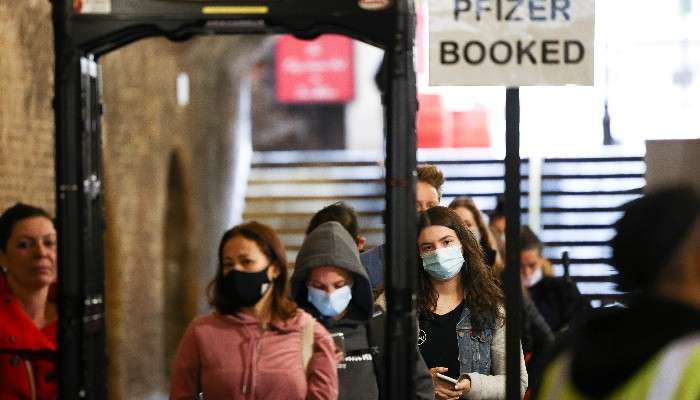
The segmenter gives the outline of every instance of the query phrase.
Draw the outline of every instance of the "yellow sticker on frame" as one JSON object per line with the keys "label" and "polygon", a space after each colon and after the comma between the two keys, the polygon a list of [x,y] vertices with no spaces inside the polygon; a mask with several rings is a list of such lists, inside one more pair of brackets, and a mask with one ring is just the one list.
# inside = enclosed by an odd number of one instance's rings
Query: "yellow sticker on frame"
{"label": "yellow sticker on frame", "polygon": [[203,14],[243,14],[247,15],[256,14],[266,14],[269,12],[269,8],[266,6],[205,6],[201,9]]}

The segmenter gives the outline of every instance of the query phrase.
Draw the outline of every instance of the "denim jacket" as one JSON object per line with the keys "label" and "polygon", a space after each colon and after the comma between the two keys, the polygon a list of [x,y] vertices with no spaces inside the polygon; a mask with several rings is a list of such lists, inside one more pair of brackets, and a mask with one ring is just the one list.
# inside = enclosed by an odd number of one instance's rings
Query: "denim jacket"
{"label": "denim jacket", "polygon": [[491,346],[493,341],[495,326],[495,320],[482,330],[476,330],[472,329],[471,318],[471,312],[465,304],[460,319],[456,326],[456,330],[459,353],[458,359],[460,364],[460,374],[464,374],[474,372],[486,375],[491,375]]}

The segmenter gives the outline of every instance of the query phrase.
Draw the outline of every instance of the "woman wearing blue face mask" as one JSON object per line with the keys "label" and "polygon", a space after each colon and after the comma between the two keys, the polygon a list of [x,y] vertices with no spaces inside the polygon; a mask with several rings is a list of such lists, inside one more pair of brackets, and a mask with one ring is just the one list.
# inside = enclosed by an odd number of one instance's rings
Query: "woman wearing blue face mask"
{"label": "woman wearing blue face mask", "polygon": [[[316,226],[306,237],[297,257],[292,282],[292,296],[296,303],[319,320],[331,333],[344,335],[344,348],[337,350],[340,400],[382,400],[383,377],[384,317],[381,309],[374,306],[371,286],[366,270],[360,262],[356,243],[346,229],[339,222],[329,221]],[[422,359],[418,358],[415,378],[418,399],[423,400],[433,399],[433,388],[429,372]]]}
{"label": "woman wearing blue face mask", "polygon": [[[422,269],[419,274],[417,305],[419,316],[419,348],[432,374],[435,387],[435,399],[505,399],[505,334],[504,295],[495,276],[484,265],[482,251],[474,236],[468,233],[460,217],[450,209],[443,207],[434,207],[420,214],[417,243]],[[521,352],[521,387],[523,394],[527,386],[527,374]],[[437,374],[445,375],[458,380],[457,385],[442,379]]]}

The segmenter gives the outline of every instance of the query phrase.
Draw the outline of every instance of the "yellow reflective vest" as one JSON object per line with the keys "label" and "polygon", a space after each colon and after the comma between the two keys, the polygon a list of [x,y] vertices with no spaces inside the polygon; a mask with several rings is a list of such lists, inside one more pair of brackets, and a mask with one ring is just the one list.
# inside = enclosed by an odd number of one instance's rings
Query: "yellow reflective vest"
{"label": "yellow reflective vest", "polygon": [[[604,399],[613,400],[700,400],[700,332],[676,340],[669,344],[650,360],[633,376]],[[539,400],[585,400],[590,398],[580,393],[573,385],[570,374],[571,354],[567,352],[557,358],[549,365],[545,371],[538,397]]]}

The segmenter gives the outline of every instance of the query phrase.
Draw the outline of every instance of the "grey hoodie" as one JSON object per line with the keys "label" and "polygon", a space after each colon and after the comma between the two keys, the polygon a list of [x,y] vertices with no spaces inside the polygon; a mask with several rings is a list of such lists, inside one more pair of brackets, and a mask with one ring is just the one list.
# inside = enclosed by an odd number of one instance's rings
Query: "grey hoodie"
{"label": "grey hoodie", "polygon": [[[340,223],[332,221],[321,224],[307,236],[297,256],[295,269],[291,279],[292,296],[297,304],[322,322],[331,333],[342,332],[345,338],[345,348],[347,356],[343,362],[338,365],[338,371],[340,387],[340,400],[374,400],[380,398],[378,381],[383,374],[376,374],[374,360],[377,355],[370,347],[367,326],[371,326],[370,321],[376,322],[382,320],[377,326],[384,326],[382,309],[375,310],[370,282],[366,270],[361,263],[355,241]],[[307,278],[311,270],[323,266],[333,266],[350,272],[353,276],[352,297],[346,314],[338,321],[322,317],[313,305],[308,301]],[[432,381],[424,361],[417,350],[416,377],[417,399],[433,399]],[[383,348],[383,343],[373,343],[373,345]],[[383,329],[376,329],[383,338]]]}
{"label": "grey hoodie", "polygon": [[[346,357],[338,366],[340,400],[379,399],[379,389],[368,337],[367,325],[373,314],[373,300],[370,283],[365,270],[360,262],[357,247],[349,234],[341,224],[332,221],[321,224],[307,236],[296,259],[296,264],[292,279],[292,295],[297,304],[320,320],[331,333],[340,332],[344,333]],[[310,270],[323,266],[333,266],[350,272],[353,276],[352,297],[346,314],[338,321],[322,317],[316,309],[307,299],[308,291],[306,283]]]}
{"label": "grey hoodie", "polygon": [[[353,309],[352,317],[363,322],[368,322],[372,317],[374,310],[372,290],[367,272],[360,261],[357,245],[345,228],[339,222],[330,221],[320,225],[309,234],[304,241],[296,259],[295,269],[292,278],[292,297],[303,308],[313,307],[307,300],[307,290],[306,281],[309,273],[312,269],[323,266],[333,266],[350,272],[353,276],[352,299],[350,303]],[[318,311],[313,315],[318,316]]]}

